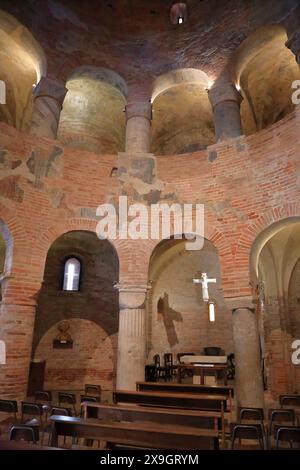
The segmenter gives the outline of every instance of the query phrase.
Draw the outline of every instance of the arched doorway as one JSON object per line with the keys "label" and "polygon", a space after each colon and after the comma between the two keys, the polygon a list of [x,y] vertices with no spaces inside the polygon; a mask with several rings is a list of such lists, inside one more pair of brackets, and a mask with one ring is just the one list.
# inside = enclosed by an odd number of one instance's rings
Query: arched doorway
{"label": "arched doorway", "polygon": [[[45,267],[43,284],[39,294],[33,341],[33,355],[34,361],[45,361],[44,384],[48,389],[75,390],[83,389],[85,383],[92,383],[101,385],[104,390],[112,390],[115,377],[119,305],[118,300],[118,291],[113,288],[119,277],[119,265],[117,253],[111,244],[105,240],[99,240],[95,233],[86,231],[72,231],[61,236],[53,243],[48,252]],[[67,276],[80,276],[79,283],[65,282]],[[80,266],[80,271],[75,271],[72,275],[72,266],[73,260],[77,260]],[[62,335],[71,341],[59,343]]]}
{"label": "arched doorway", "polygon": [[300,380],[299,366],[292,363],[292,344],[294,339],[299,339],[300,326],[299,305],[298,273],[300,262],[300,217],[292,217],[273,224],[261,233],[253,244],[251,254],[251,270],[253,282],[257,287],[259,302],[259,317],[261,340],[265,369],[265,379],[267,388],[273,397],[283,393],[300,391]]}

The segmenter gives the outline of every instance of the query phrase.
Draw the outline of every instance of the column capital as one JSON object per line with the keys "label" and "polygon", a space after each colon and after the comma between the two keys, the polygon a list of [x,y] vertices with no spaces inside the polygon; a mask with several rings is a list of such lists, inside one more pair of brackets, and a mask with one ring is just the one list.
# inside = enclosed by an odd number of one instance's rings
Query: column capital
{"label": "column capital", "polygon": [[128,309],[144,308],[144,305],[147,291],[152,287],[147,284],[139,284],[123,283],[115,284],[114,288],[119,290],[119,299],[120,309]]}
{"label": "column capital", "polygon": [[142,117],[151,121],[152,117],[152,104],[149,102],[131,102],[127,104],[125,109],[126,113],[126,121],[134,117]]}
{"label": "column capital", "polygon": [[295,56],[297,62],[300,66],[300,29],[298,29],[288,36],[288,39],[285,44],[287,48],[291,50],[291,51]]}
{"label": "column capital", "polygon": [[226,82],[224,83],[216,83],[208,92],[208,96],[211,104],[213,108],[219,104],[228,101],[233,101],[239,104],[239,106],[243,99],[241,93],[237,89],[233,82]]}
{"label": "column capital", "polygon": [[51,79],[47,77],[42,77],[40,81],[35,88],[33,94],[34,100],[40,97],[48,97],[53,99],[57,101],[61,107],[63,103],[65,96],[68,90],[62,84],[55,80]]}
{"label": "column capital", "polygon": [[239,297],[225,298],[225,302],[228,307],[232,312],[233,314],[236,310],[241,309],[247,309],[252,312],[256,311],[255,310],[255,307],[253,302],[253,298],[249,296],[245,297]]}

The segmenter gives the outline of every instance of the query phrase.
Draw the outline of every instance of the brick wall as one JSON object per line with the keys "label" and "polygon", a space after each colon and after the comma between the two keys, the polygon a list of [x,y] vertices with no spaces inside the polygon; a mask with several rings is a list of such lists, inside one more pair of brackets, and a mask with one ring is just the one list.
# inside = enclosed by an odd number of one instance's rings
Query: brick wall
{"label": "brick wall", "polygon": [[[145,185],[135,187],[130,181],[125,184],[117,177],[111,177],[112,169],[118,165],[117,155],[99,155],[62,146],[56,141],[33,138],[6,125],[0,124],[0,151],[5,152],[5,167],[0,167],[0,217],[9,229],[13,240],[13,261],[10,275],[5,281],[0,318],[1,338],[8,343],[8,364],[0,369],[0,378],[4,393],[20,397],[26,393],[26,380],[31,353],[34,313],[43,278],[46,258],[49,248],[58,237],[72,230],[84,230],[94,232],[97,224],[95,212],[99,204],[116,199],[120,193],[130,194],[132,200],[144,201]],[[265,229],[275,222],[291,217],[300,215],[299,194],[300,154],[300,112],[296,110],[271,127],[251,136],[212,146],[208,150],[184,155],[155,157],[155,182],[145,186],[149,194],[153,188],[158,200],[185,202],[200,202],[205,204],[205,235],[216,247],[220,259],[221,287],[225,301],[252,296],[251,279],[249,265],[251,248],[256,237]],[[120,280],[135,283],[146,283],[148,278],[149,259],[157,242],[144,240],[117,240],[112,242],[117,251],[120,263]],[[272,347],[281,342],[280,334],[272,339]],[[21,321],[16,323],[16,314]]]}
{"label": "brick wall", "polygon": [[[43,283],[38,299],[33,342],[34,356],[46,361],[46,369],[45,386],[51,389],[82,388],[85,383],[98,383],[111,388],[115,376],[116,358],[116,334],[118,330],[118,292],[112,287],[118,279],[118,258],[114,250],[108,241],[100,241],[94,233],[83,231],[72,231],[62,236],[53,243],[47,256]],[[81,263],[80,292],[67,292],[62,290],[64,262],[68,256],[77,256]],[[57,324],[63,320],[67,320],[70,325],[70,332],[74,342],[74,347],[70,350],[53,349],[52,344],[53,340],[58,334]]]}

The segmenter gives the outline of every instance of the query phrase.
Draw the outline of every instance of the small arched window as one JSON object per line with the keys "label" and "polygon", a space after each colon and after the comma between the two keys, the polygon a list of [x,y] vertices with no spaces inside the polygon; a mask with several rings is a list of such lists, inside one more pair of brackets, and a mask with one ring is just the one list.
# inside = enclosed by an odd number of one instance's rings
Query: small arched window
{"label": "small arched window", "polygon": [[63,290],[68,291],[79,291],[80,278],[81,270],[81,264],[79,260],[77,258],[71,257],[66,260],[64,267]]}

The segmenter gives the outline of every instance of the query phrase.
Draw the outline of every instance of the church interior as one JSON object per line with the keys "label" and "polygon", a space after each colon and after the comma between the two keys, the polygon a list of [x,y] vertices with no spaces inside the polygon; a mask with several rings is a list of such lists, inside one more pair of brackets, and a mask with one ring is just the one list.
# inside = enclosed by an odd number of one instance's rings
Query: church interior
{"label": "church interior", "polygon": [[[173,0],[0,0],[0,450],[40,450],[59,449],[99,451],[122,449],[223,450],[261,450],[300,449],[300,4],[299,0],[187,0],[178,3]],[[120,199],[126,200],[130,210],[142,205],[147,213],[156,205],[175,208],[168,235],[151,236],[150,217],[135,237],[124,236],[124,229],[107,238],[99,236],[99,206],[115,207],[119,223],[121,219]],[[196,225],[196,207],[204,207],[202,249],[186,249],[193,228],[176,225],[175,210],[192,204],[189,221]]]}

